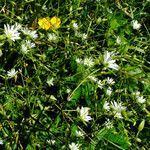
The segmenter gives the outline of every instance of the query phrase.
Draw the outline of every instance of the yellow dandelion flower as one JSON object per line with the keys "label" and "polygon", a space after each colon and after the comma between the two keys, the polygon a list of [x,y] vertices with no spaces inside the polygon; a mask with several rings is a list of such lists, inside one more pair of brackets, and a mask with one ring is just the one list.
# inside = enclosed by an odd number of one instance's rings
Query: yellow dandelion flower
{"label": "yellow dandelion flower", "polygon": [[44,18],[42,18],[38,20],[38,24],[40,27],[41,28],[47,30],[51,27],[50,18],[48,17]]}
{"label": "yellow dandelion flower", "polygon": [[61,21],[60,18],[59,18],[55,16],[50,19],[51,27],[50,28],[54,30],[60,28]]}

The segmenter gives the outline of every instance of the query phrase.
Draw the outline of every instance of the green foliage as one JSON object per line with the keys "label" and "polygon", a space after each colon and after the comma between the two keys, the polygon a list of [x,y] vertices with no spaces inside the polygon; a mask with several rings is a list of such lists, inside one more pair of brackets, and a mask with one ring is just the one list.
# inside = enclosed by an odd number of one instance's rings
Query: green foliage
{"label": "green foliage", "polygon": [[[136,1],[132,1],[88,0],[56,1],[30,0],[6,0],[0,2],[0,108],[0,149],[12,150],[19,149],[33,150],[36,149],[57,149],[74,149],[70,147],[75,144],[76,149],[93,150],[110,149],[148,149],[149,145],[150,103],[150,77],[149,44],[150,20],[149,9],[150,3],[148,0]],[[39,19],[49,17],[50,19],[55,16],[61,19],[60,28],[54,29],[57,23],[53,25],[45,22],[43,24],[50,25],[49,30],[44,30],[38,23]]]}
{"label": "green foliage", "polygon": [[129,147],[128,141],[125,136],[121,135],[117,133],[115,133],[115,134],[110,132],[110,133],[105,136],[106,140],[109,140],[107,141],[115,144],[118,145],[118,148],[123,149],[128,149]]}

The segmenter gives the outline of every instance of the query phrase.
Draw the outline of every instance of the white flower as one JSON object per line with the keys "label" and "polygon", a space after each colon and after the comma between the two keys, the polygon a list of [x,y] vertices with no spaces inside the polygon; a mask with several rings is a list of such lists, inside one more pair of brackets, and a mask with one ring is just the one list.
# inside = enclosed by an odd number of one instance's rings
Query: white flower
{"label": "white flower", "polygon": [[103,110],[104,109],[108,111],[110,110],[110,104],[106,101],[105,101],[103,106]]}
{"label": "white flower", "polygon": [[134,27],[132,28],[137,30],[140,29],[141,25],[140,22],[139,24],[137,20],[133,20],[131,23],[131,25]]}
{"label": "white flower", "polygon": [[29,36],[29,37],[33,39],[37,39],[38,37],[37,31],[33,30],[35,31],[30,30],[27,28],[22,28],[21,30],[24,34]]}
{"label": "white flower", "polygon": [[93,60],[91,59],[93,58],[85,58],[83,62],[84,65],[87,66],[92,67],[94,64]]}
{"label": "white flower", "polygon": [[74,29],[74,30],[78,30],[78,24],[77,23],[73,23],[72,25]]}
{"label": "white flower", "polygon": [[47,140],[48,143],[52,145],[53,145],[57,142],[54,140]]}
{"label": "white flower", "polygon": [[0,145],[3,145],[3,140],[0,140]]}
{"label": "white flower", "polygon": [[104,84],[103,84],[101,80],[98,80],[97,84],[100,89],[102,89]]}
{"label": "white flower", "polygon": [[88,122],[93,119],[89,116],[88,117],[90,108],[86,107],[81,107],[81,109],[77,108],[77,111],[79,111],[80,117],[83,121]]}
{"label": "white flower", "polygon": [[113,79],[108,77],[106,80],[106,81],[108,84],[113,85],[115,82]]}
{"label": "white flower", "polygon": [[21,51],[25,54],[26,54],[30,51],[28,50],[35,47],[35,43],[33,43],[29,40],[25,40],[21,45]]}
{"label": "white flower", "polygon": [[7,24],[8,25],[4,25],[4,32],[7,38],[13,41],[15,41],[19,39],[20,39],[20,35],[19,37],[20,33],[18,31],[20,27],[16,25],[16,24],[11,26]]}
{"label": "white flower", "polygon": [[9,71],[7,71],[7,75],[10,79],[11,78],[15,77],[18,72],[17,70],[16,72],[14,68],[13,68]]}
{"label": "white flower", "polygon": [[146,101],[146,99],[142,96],[137,96],[136,99],[137,97],[137,102],[140,103],[145,103]]}
{"label": "white flower", "polygon": [[26,44],[23,43],[21,46],[21,49],[22,53],[27,54],[29,51],[26,45]]}
{"label": "white flower", "polygon": [[114,101],[115,102],[111,102],[111,106],[114,111],[116,112],[120,112],[127,109],[126,108],[126,107],[122,105],[122,102],[118,102],[118,103]]}
{"label": "white flower", "polygon": [[82,39],[85,40],[87,39],[87,34],[83,33],[84,34],[81,34]]}
{"label": "white flower", "polygon": [[113,123],[108,119],[107,119],[104,124],[106,127],[106,128],[110,129],[113,128]]}
{"label": "white flower", "polygon": [[30,49],[35,47],[35,43],[32,43],[30,40],[26,40],[25,42],[28,48]]}
{"label": "white flower", "polygon": [[141,92],[137,91],[133,93],[133,95],[138,96],[141,94],[139,93]]}
{"label": "white flower", "polygon": [[48,35],[48,39],[51,43],[51,41],[54,42],[58,42],[58,36],[54,33],[49,33]]}
{"label": "white flower", "polygon": [[114,116],[116,118],[122,119],[123,118],[121,112],[127,109],[126,108],[126,107],[122,105],[122,102],[118,103],[114,101],[115,102],[111,102],[111,106],[113,110]]}
{"label": "white flower", "polygon": [[68,93],[68,95],[71,91],[71,89],[67,88],[66,93]]}
{"label": "white flower", "polygon": [[54,86],[54,82],[53,84],[54,80],[54,78],[52,76],[51,80],[49,77],[47,80],[47,84],[50,86]]}
{"label": "white flower", "polygon": [[136,98],[138,103],[145,103],[146,101],[146,99],[142,96],[139,95],[142,94],[138,91],[134,92],[133,94]]}
{"label": "white flower", "polygon": [[70,144],[69,145],[70,150],[79,150],[80,145],[78,144],[76,144],[73,142]]}
{"label": "white flower", "polygon": [[97,82],[99,80],[93,76],[88,76],[89,79],[95,82]]}
{"label": "white flower", "polygon": [[111,68],[117,70],[119,69],[119,67],[116,63],[116,61],[111,58],[115,55],[113,53],[106,51],[105,50],[104,57],[104,64],[109,68]]}
{"label": "white flower", "polygon": [[106,90],[106,95],[110,96],[112,92],[112,88],[111,87],[107,87],[109,88]]}
{"label": "white flower", "polygon": [[76,131],[76,136],[79,137],[84,137],[84,134],[80,131]]}
{"label": "white flower", "polygon": [[82,59],[77,58],[76,61],[77,63],[81,64],[82,63]]}

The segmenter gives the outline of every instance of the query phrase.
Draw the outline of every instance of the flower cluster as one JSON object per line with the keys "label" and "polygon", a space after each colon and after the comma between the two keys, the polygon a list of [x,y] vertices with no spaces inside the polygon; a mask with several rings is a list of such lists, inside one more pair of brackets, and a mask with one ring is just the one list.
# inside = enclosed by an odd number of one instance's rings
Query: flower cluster
{"label": "flower cluster", "polygon": [[[149,26],[144,16],[148,17],[147,12],[148,1],[138,2],[122,3],[118,0],[116,4],[110,1],[110,4],[99,0],[93,1],[77,0],[64,2],[58,1],[48,1],[44,2],[38,1],[36,3],[24,2],[19,3],[7,1],[7,7],[0,5],[0,11],[4,17],[1,21],[0,49],[0,84],[1,90],[0,95],[1,99],[0,110],[0,128],[1,132],[0,136],[0,147],[8,149],[17,147],[17,149],[36,149],[45,148],[48,144],[48,149],[68,149],[72,150],[87,149],[135,149],[147,149],[147,134],[141,134],[148,131],[149,103],[148,99],[149,95],[148,40]],[[135,7],[143,5],[140,11]],[[11,7],[16,5],[17,10]],[[21,130],[18,130],[18,124]],[[131,130],[134,126],[135,130]],[[144,18],[140,19],[141,15]]]}
{"label": "flower cluster", "polygon": [[38,36],[37,31],[33,31],[28,29],[29,28],[24,28],[19,24],[15,23],[17,24],[11,25],[8,24],[4,25],[4,31],[5,35],[8,39],[9,40],[13,41],[14,42],[17,40],[21,39],[20,34],[21,34],[20,31],[24,34],[28,36],[32,39],[34,39],[38,38]]}
{"label": "flower cluster", "polygon": [[[35,30],[31,30],[26,27],[22,27],[21,25],[16,23],[17,24],[11,25],[8,24],[4,25],[4,32],[5,38],[7,38],[9,42],[14,42],[18,40],[21,41],[20,44],[21,42],[20,46],[20,50],[23,54],[27,54],[32,49],[36,47],[35,43],[33,41],[37,39],[38,37],[37,31]],[[17,79],[17,75],[18,71],[15,70],[15,68],[10,69],[12,70],[7,71],[7,74],[8,78],[13,78]]]}
{"label": "flower cluster", "polygon": [[126,110],[126,108],[123,104],[122,102],[111,101],[110,103],[106,101],[105,100],[103,107],[104,110],[109,111],[110,111],[111,108],[114,115],[114,117],[119,118],[123,118],[121,112]]}
{"label": "flower cluster", "polygon": [[38,25],[39,23],[40,28],[47,30],[52,29],[52,30],[56,30],[56,29],[60,28],[61,21],[60,18],[59,18],[55,16],[50,19],[49,17],[41,18],[38,20]]}
{"label": "flower cluster", "polygon": [[106,95],[110,96],[111,95],[113,90],[111,86],[115,84],[115,80],[114,82],[113,78],[108,77],[106,78],[108,79],[100,80],[97,78],[91,75],[87,77],[89,78],[89,79],[97,84],[98,88],[103,89],[106,84],[108,86],[106,90]]}
{"label": "flower cluster", "polygon": [[85,58],[84,60],[77,58],[76,61],[78,64],[82,64],[88,67],[90,67],[94,66],[94,62],[92,58]]}

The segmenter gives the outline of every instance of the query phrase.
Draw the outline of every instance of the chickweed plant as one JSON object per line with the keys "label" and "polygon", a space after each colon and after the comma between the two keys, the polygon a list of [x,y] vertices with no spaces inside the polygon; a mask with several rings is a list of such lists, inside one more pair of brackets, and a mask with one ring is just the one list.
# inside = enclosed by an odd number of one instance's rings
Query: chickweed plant
{"label": "chickweed plant", "polygon": [[148,150],[150,147],[150,47],[150,0],[144,0],[58,0],[0,0],[0,150],[11,150],[64,150],[129,150],[127,149]]}

